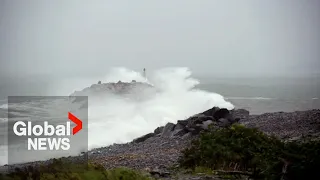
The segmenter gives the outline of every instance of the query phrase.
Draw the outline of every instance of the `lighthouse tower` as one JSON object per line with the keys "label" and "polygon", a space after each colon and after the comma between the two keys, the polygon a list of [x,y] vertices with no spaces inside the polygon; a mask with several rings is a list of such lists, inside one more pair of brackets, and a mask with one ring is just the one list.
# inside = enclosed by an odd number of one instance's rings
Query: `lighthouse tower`
{"label": "lighthouse tower", "polygon": [[146,74],[146,69],[144,67],[143,72],[143,76],[145,79],[146,80],[147,79]]}

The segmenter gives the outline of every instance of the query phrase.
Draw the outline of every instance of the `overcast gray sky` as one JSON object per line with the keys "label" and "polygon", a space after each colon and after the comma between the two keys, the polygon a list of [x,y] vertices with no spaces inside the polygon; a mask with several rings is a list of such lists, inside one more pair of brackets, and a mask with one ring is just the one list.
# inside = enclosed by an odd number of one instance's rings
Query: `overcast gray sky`
{"label": "overcast gray sky", "polygon": [[308,75],[320,72],[320,0],[314,0],[218,0],[185,0],[181,1],[163,0],[152,1],[148,0],[115,0],[111,1],[101,0],[0,0],[0,74],[4,75],[57,74],[67,76],[74,73],[83,75],[102,74],[109,68],[115,66],[122,66],[135,69],[147,68],[154,69],[170,66],[188,66],[197,74],[244,75]]}

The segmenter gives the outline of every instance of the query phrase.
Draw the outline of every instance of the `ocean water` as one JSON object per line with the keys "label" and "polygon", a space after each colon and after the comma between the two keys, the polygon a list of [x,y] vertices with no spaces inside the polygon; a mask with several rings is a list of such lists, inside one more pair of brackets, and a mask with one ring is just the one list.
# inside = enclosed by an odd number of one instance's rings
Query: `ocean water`
{"label": "ocean water", "polygon": [[[125,98],[110,96],[97,102],[89,98],[89,149],[105,146],[115,143],[123,143],[131,141],[135,138],[150,132],[159,126],[164,125],[168,122],[176,122],[177,120],[184,119],[194,114],[208,109],[214,106],[231,109],[234,108],[244,108],[249,110],[253,114],[259,114],[267,112],[304,110],[320,108],[319,91],[319,80],[316,78],[276,78],[219,78],[207,76],[203,77],[195,77],[188,68],[167,68],[157,70],[148,74],[148,79],[143,78],[141,73],[124,68],[114,68],[103,77],[77,78],[78,77],[55,79],[46,79],[36,78],[11,82],[7,82],[0,84],[0,96],[2,96],[2,100],[0,100],[0,164],[5,164],[7,161],[7,154],[8,147],[6,127],[7,120],[7,103],[6,96],[10,95],[57,96],[67,96],[76,90],[80,90],[100,81],[105,82],[116,82],[120,80],[124,82],[139,81],[144,81],[154,85],[158,91],[152,97],[142,101],[135,101]],[[16,112],[19,116],[19,110],[34,112],[34,105],[25,103],[23,104],[15,104]],[[46,103],[37,105],[37,109],[50,114],[54,114],[52,104]],[[20,162],[31,160],[43,160],[44,157],[27,157]],[[9,142],[10,146],[17,142]],[[52,157],[57,157],[57,154],[52,154]],[[142,97],[146,92],[141,92]]]}
{"label": "ocean water", "polygon": [[288,112],[313,109],[320,109],[320,78],[314,77],[306,77],[304,78],[224,78],[216,79],[212,78],[211,80],[205,79],[198,87],[202,89],[215,92],[222,95],[237,108],[243,108],[249,110],[251,114],[260,114],[270,112],[280,112],[278,111]]}

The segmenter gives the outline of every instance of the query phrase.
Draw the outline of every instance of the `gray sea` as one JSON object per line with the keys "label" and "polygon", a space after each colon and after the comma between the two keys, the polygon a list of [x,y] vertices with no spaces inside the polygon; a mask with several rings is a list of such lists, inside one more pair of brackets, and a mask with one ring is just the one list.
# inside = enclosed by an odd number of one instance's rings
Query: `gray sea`
{"label": "gray sea", "polygon": [[[244,108],[250,111],[251,114],[259,114],[269,112],[273,112],[282,111],[286,112],[311,109],[320,109],[320,77],[302,77],[296,78],[290,77],[258,78],[260,77],[240,78],[221,78],[205,76],[195,77],[201,82],[196,88],[220,94],[227,100],[234,104],[236,108]],[[17,80],[13,81],[9,79],[0,79],[0,106],[7,103],[6,96],[23,95],[39,96],[60,94],[56,92],[61,92],[66,95],[71,94],[74,88],[70,87],[62,91],[59,87],[61,81],[48,78],[37,77],[26,79],[21,78]],[[87,87],[96,82],[87,80],[87,84],[81,84],[81,86]]]}
{"label": "gray sea", "polygon": [[250,111],[250,114],[260,114],[270,112],[276,112],[280,111],[287,112],[314,109],[320,109],[320,78],[316,77],[292,78],[257,78],[254,77],[250,78],[203,78],[202,82],[198,87],[202,89],[215,92],[223,95],[226,99],[234,104],[236,108],[244,108]]}

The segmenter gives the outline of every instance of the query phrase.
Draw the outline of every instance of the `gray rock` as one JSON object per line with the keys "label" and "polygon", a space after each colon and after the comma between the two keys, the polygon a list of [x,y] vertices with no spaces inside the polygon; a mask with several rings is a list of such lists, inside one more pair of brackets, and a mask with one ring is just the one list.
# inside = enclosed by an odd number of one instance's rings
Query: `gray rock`
{"label": "gray rock", "polygon": [[161,178],[169,177],[170,176],[170,172],[156,168],[154,169],[149,172],[150,174],[151,175],[156,178],[158,178],[163,177]]}
{"label": "gray rock", "polygon": [[170,137],[172,133],[173,129],[174,131],[175,124],[171,123],[167,123],[164,128],[162,132],[161,137]]}
{"label": "gray rock", "polygon": [[211,116],[201,115],[197,115],[199,116],[192,117],[194,118],[198,121],[196,122],[202,122],[206,120],[213,120],[215,119]]}
{"label": "gray rock", "polygon": [[179,136],[180,137],[188,133],[189,132],[185,129],[176,129],[178,130],[174,130],[172,133],[172,136]]}
{"label": "gray rock", "polygon": [[188,120],[179,120],[178,119],[177,124],[179,124],[185,127],[188,123]]}
{"label": "gray rock", "polygon": [[186,129],[188,132],[192,132],[195,131],[195,128],[191,128],[187,127]]}
{"label": "gray rock", "polygon": [[181,137],[181,138],[185,140],[186,139],[188,139],[192,137],[192,133],[190,132],[187,133]]}
{"label": "gray rock", "polygon": [[220,118],[218,121],[218,126],[221,127],[228,127],[232,124],[231,123],[228,119],[224,118]]}
{"label": "gray rock", "polygon": [[250,115],[249,111],[248,111],[244,109],[234,109],[236,110],[231,110],[230,112],[234,118],[239,118],[239,120],[244,120],[249,119],[249,115]]}
{"label": "gray rock", "polygon": [[188,119],[188,123],[186,127],[189,128],[194,128],[198,125],[196,124],[202,124],[204,121],[211,120],[213,121],[213,117],[202,115],[198,115],[200,116],[194,116]]}
{"label": "gray rock", "polygon": [[229,109],[228,111],[226,108],[221,108],[223,109],[220,109],[214,113],[213,118],[214,116],[214,119],[218,120],[222,118],[228,119],[231,118],[230,115]]}
{"label": "gray rock", "polygon": [[213,117],[215,112],[219,110],[221,108],[215,107],[212,108],[201,113],[199,114],[202,114],[206,116],[210,116]]}
{"label": "gray rock", "polygon": [[213,121],[211,120],[206,120],[208,121],[204,121],[202,125],[202,129],[206,129],[205,130],[209,128],[209,125],[213,123]]}
{"label": "gray rock", "polygon": [[198,134],[203,130],[202,125],[203,124],[196,124],[194,128],[193,127],[193,131],[191,131],[193,135],[197,135]]}
{"label": "gray rock", "polygon": [[155,135],[156,134],[158,134],[162,133],[162,132],[164,128],[164,126],[162,126],[157,128],[154,130]]}
{"label": "gray rock", "polygon": [[134,143],[138,143],[143,142],[149,138],[150,138],[156,135],[154,134],[156,133],[149,133],[133,140]]}
{"label": "gray rock", "polygon": [[185,126],[181,124],[177,123],[174,129],[174,131],[181,130],[185,128]]}

